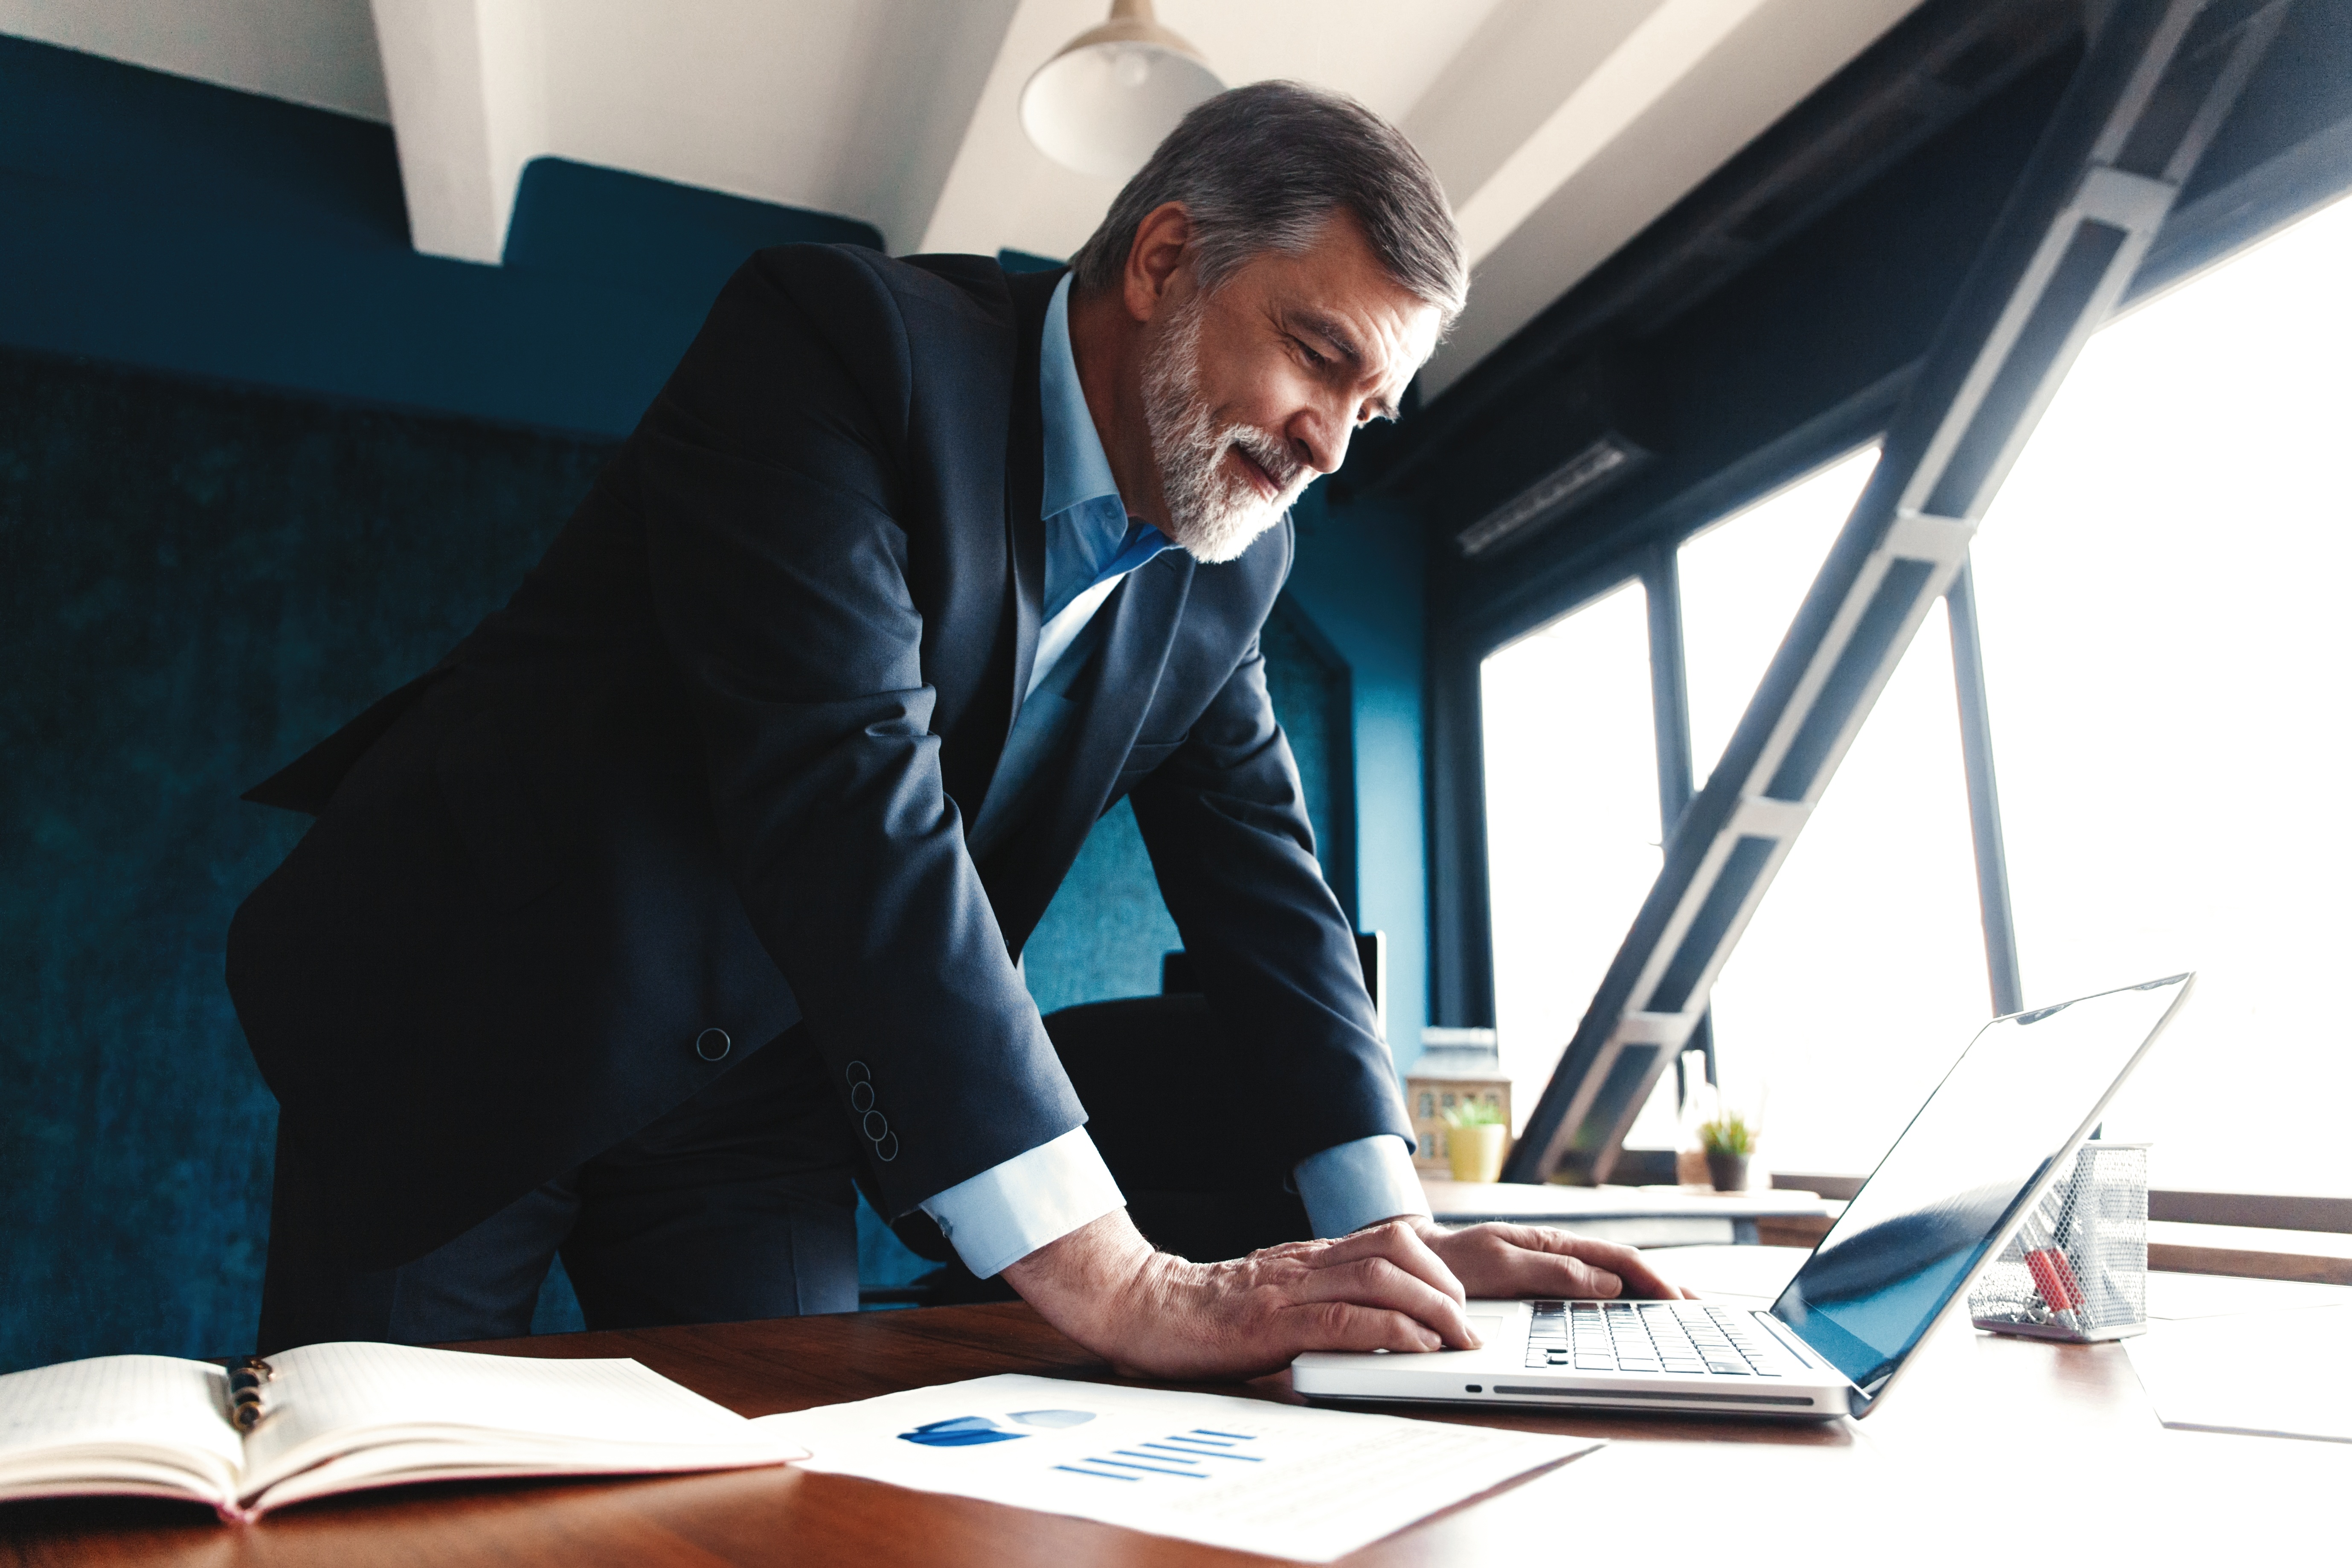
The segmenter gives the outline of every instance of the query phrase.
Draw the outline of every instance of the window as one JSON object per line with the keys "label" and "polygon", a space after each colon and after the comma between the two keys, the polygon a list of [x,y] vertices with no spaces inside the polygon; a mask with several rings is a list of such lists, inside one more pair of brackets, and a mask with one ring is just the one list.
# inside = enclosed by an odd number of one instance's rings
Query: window
{"label": "window", "polygon": [[[1939,613],[1920,634],[1715,990],[1719,1076],[1734,1103],[1754,1110],[1769,1091],[1763,1161],[1782,1169],[1850,1171],[1873,1165],[1989,1008],[1948,639]],[[1487,658],[1482,669],[1496,1027],[1519,1114],[1532,1105],[1623,939],[1661,862],[1645,589],[1632,582]],[[1694,754],[1701,781],[1723,748],[1875,460],[1874,447],[1846,458],[1687,539],[1678,552]],[[1675,1081],[1668,1074],[1633,1127],[1630,1145],[1658,1148],[1674,1140]]]}
{"label": "window", "polygon": [[1855,452],[1710,526],[1684,542],[1677,553],[1685,632],[1685,655],[1695,788],[1703,788],[1832,542],[1876,465],[1874,446]]}
{"label": "window", "polygon": [[[2352,820],[2341,807],[2352,646],[2340,600],[2352,575],[2352,491],[2337,472],[2352,398],[2352,201],[2346,200],[2108,325],[2090,342],[2004,488],[1975,545],[1977,593],[2009,875],[2028,1006],[2193,968],[2200,984],[2179,1022],[2107,1115],[2106,1135],[2154,1141],[2153,1180],[2172,1187],[2342,1194],[2352,1184],[2320,1121],[2352,1102],[2352,1052],[2330,984],[2352,947]],[[1735,1105],[1769,1094],[1762,1155],[1772,1169],[1846,1173],[1872,1167],[1990,1008],[1947,614],[1939,605],[1916,637],[1713,992],[1718,1071]],[[1486,766],[1497,1026],[1524,1110],[1558,1059],[1656,873],[1659,830],[1644,588],[1633,581],[1485,660]],[[1682,541],[1675,557],[1695,771],[1703,785],[1876,458],[1864,450]],[[1672,1079],[1645,1110],[1629,1143],[1654,1148],[1671,1128]]]}
{"label": "window", "polygon": [[1486,658],[1481,674],[1490,902],[1497,1035],[1503,1069],[1513,1078],[1515,1116],[1523,1122],[1580,1018],[1660,867],[1659,809],[1650,689],[1646,596],[1640,583],[1629,583]]}
{"label": "window", "polygon": [[[1948,631],[1939,607],[1917,635],[1713,992],[1719,1080],[1733,1105],[1764,1112],[1763,1163],[1780,1169],[1843,1173],[1873,1166],[1989,1010],[1975,876]],[[1679,552],[1694,752],[1703,771],[1720,754],[1830,546],[1876,464],[1874,447],[1850,456],[1687,541]]]}
{"label": "window", "polygon": [[2005,487],[1976,542],[1978,596],[2025,996],[2031,1005],[2189,967],[2200,973],[2195,995],[2109,1115],[2107,1136],[2153,1139],[2152,1180],[2171,1187],[2345,1194],[2352,1183],[2329,1126],[2352,1101],[2352,1054],[2336,986],[2352,937],[2342,889],[2352,878],[2352,823],[2342,804],[2348,742],[2346,584],[2352,580],[2352,498],[2341,470],[2352,400],[2352,202],[2342,202],[2104,329],[2086,348]]}

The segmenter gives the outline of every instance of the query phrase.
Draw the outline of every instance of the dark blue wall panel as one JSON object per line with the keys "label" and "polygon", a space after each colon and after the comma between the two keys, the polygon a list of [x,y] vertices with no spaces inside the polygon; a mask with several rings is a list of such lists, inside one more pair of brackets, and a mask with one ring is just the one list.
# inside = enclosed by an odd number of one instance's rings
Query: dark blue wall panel
{"label": "dark blue wall panel", "polygon": [[519,186],[509,268],[423,257],[411,249],[391,131],[380,124],[210,86],[21,39],[0,37],[0,342],[180,372],[604,435],[625,434],[698,328],[719,281],[755,247],[797,239],[881,245],[871,225],[551,160],[534,162]]}
{"label": "dark blue wall panel", "polygon": [[508,593],[593,479],[609,443],[249,391],[0,350],[0,1370],[104,1352],[231,1352],[250,1345],[265,1225],[273,1104],[252,1067],[222,983],[223,939],[235,903],[283,857],[309,819],[237,802],[237,795],[383,692],[423,669]]}

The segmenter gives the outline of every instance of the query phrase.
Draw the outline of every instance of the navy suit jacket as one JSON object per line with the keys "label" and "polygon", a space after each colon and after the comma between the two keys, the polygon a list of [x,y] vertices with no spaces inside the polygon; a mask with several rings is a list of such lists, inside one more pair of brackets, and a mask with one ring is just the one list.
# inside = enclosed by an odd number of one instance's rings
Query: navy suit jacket
{"label": "navy suit jacket", "polygon": [[965,848],[1025,681],[1038,633],[1043,558],[1037,353],[1054,274],[1010,276],[982,258],[890,258],[854,247],[791,246],[759,253],[737,273],[651,408],[520,590],[425,677],[386,698],[248,797],[319,814],[299,847],[240,907],[227,949],[230,992],[291,1139],[345,1220],[352,1262],[379,1268],[416,1257],[653,1121],[792,1026],[810,1030],[866,1153],[867,1185],[889,1216],[1086,1121],[1014,963],[1095,821],[1130,794],[1161,889],[1216,1013],[1264,1064],[1243,1093],[1304,1156],[1346,1140],[1408,1130],[1345,921],[1318,868],[1294,760],[1270,709],[1257,637],[1292,559],[1287,521],[1225,565],[1171,552],[1128,577],[1103,609],[1097,655],[1074,688],[1074,740],[1002,844],[976,865]]}

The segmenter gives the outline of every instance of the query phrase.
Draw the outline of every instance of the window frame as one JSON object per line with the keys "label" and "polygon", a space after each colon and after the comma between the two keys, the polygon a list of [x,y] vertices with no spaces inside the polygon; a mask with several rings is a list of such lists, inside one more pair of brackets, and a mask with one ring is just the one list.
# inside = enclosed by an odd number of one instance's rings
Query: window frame
{"label": "window frame", "polygon": [[[1649,592],[1654,743],[1658,745],[1662,833],[1666,838],[1695,790],[1675,552],[1686,539],[1881,437],[1910,379],[1907,366],[1796,429],[1655,505],[1563,558],[1537,563],[1507,593],[1440,618],[1433,628],[1427,706],[1432,1020],[1458,1026],[1493,1027],[1496,1020],[1487,858],[1480,668],[1486,656],[1636,580]],[[1715,1055],[1710,1020],[1704,1044],[1712,1075]],[[1670,782],[1680,785],[1670,814],[1666,796]]]}
{"label": "window frame", "polygon": [[[1696,793],[1679,564],[1681,546],[1710,528],[1882,439],[1898,388],[1875,386],[1859,399],[1719,477],[1658,508],[1615,543],[1454,646],[1433,649],[1434,658],[1455,662],[1450,693],[1444,674],[1433,680],[1432,798],[1439,813],[1433,838],[1433,948],[1452,961],[1433,965],[1434,984],[1455,987],[1450,1001],[1479,1005],[1477,1026],[1495,1026],[1493,942],[1485,795],[1484,709],[1479,672],[1486,657],[1636,581],[1645,589],[1654,735],[1663,843],[1669,841]],[[1958,717],[1988,994],[1994,1016],[2022,1008],[2020,968],[1971,570],[1965,564],[1944,597],[1952,646],[1953,693]],[[1706,1081],[1719,1081],[1711,1010],[1684,1047],[1703,1051]],[[1675,1061],[1677,1101],[1688,1093],[1680,1053]]]}

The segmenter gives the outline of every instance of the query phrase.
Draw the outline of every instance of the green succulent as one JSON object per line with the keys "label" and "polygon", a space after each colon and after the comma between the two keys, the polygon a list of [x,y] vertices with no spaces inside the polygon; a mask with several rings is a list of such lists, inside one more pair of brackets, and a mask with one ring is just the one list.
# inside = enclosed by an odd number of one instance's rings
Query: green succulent
{"label": "green succulent", "polygon": [[1738,1112],[1727,1110],[1701,1124],[1697,1131],[1702,1147],[1707,1153],[1745,1156],[1753,1154],[1759,1130]]}
{"label": "green succulent", "polygon": [[1504,1119],[1500,1104],[1490,1100],[1465,1100],[1443,1112],[1443,1119],[1449,1127],[1465,1128],[1501,1124]]}

